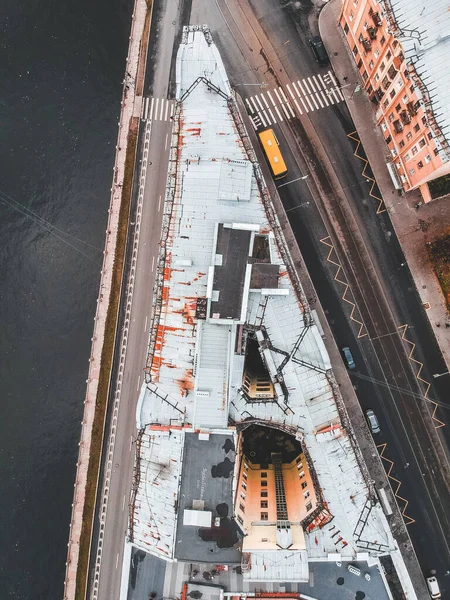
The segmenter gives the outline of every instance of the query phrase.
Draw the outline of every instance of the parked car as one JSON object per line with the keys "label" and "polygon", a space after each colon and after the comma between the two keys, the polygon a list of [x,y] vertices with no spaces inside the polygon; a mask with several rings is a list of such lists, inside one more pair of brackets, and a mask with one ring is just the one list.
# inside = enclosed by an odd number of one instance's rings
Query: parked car
{"label": "parked car", "polygon": [[430,595],[433,600],[436,600],[441,598],[441,594],[439,586],[437,580],[435,576],[431,576],[426,579],[427,584]]}
{"label": "parked car", "polygon": [[308,41],[310,45],[315,58],[319,65],[324,66],[329,63],[329,59],[326,50],[322,41],[319,36],[315,36]]}
{"label": "parked car", "polygon": [[366,412],[366,416],[368,423],[370,429],[373,434],[379,433],[381,431],[378,420],[373,410],[369,408]]}
{"label": "parked car", "polygon": [[349,347],[346,346],[342,348],[342,351],[347,367],[352,370],[356,367],[351,351],[350,351]]}

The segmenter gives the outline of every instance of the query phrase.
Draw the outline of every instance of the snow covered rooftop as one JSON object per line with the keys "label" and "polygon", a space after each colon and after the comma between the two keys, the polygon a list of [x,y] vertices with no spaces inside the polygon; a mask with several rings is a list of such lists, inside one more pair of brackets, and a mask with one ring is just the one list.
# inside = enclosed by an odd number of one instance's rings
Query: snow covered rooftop
{"label": "snow covered rooftop", "polygon": [[[134,544],[169,559],[176,555],[175,545],[181,478],[189,477],[180,461],[186,447],[185,436],[199,431],[209,435],[234,431],[234,424],[253,421],[284,429],[299,437],[315,473],[324,508],[335,518],[320,529],[312,525],[305,533],[308,557],[322,560],[337,553],[349,559],[355,557],[362,543],[369,553],[389,549],[394,545],[380,507],[372,505],[354,444],[342,424],[337,404],[338,393],[327,352],[319,331],[305,305],[300,303],[284,242],[268,200],[267,192],[231,94],[223,65],[207,30],[201,28],[185,30],[177,61],[177,89],[180,102],[175,116],[172,169],[168,177],[163,244],[158,268],[160,284],[150,340],[147,379],[142,388],[137,409],[137,425],[143,438],[139,449],[140,475],[134,521]],[[245,559],[249,566],[245,577],[288,581],[303,580],[307,575],[307,552],[291,560],[291,554],[258,551]],[[245,357],[243,325],[254,332],[277,395],[271,401],[250,399],[242,390]]]}

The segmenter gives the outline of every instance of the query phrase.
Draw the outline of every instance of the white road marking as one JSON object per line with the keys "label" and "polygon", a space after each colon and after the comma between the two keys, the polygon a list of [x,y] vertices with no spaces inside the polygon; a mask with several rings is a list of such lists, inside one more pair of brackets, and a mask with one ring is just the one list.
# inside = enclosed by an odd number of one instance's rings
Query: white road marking
{"label": "white road marking", "polygon": [[287,118],[290,119],[291,117],[291,116],[288,111],[285,104],[282,104],[281,107],[285,113]]}
{"label": "white road marking", "polygon": [[314,82],[313,82],[311,77],[308,77],[308,82],[311,87],[313,92],[317,92],[316,91],[315,87]]}
{"label": "white road marking", "polygon": [[125,507],[126,497],[126,496],[125,494],[123,498],[122,511],[123,511]]}
{"label": "white road marking", "polygon": [[164,105],[164,101],[165,100],[161,99],[161,103],[160,116],[159,120],[163,120]]}
{"label": "white road marking", "polygon": [[152,272],[154,271],[155,257],[154,255],[152,258],[152,266],[151,270]]}
{"label": "white road marking", "polygon": [[250,97],[250,102],[251,102],[253,106],[255,111],[258,112],[259,108],[255,101],[253,97],[251,99]]}
{"label": "white road marking", "polygon": [[288,108],[290,112],[292,117],[295,117],[296,116],[294,111],[290,103],[288,101],[287,105],[287,109]]}
{"label": "white road marking", "polygon": [[281,122],[285,121],[284,120],[277,106],[274,106],[274,110],[275,110]]}
{"label": "white road marking", "polygon": [[319,92],[321,88],[318,78],[318,76],[314,75],[313,74],[312,78],[317,87],[317,89]]}
{"label": "white road marking", "polygon": [[162,198],[160,194],[158,204],[158,212],[160,212],[161,204],[161,200]]}
{"label": "white road marking", "polygon": [[301,97],[300,96],[300,101],[301,101],[305,109],[306,113],[310,112],[309,111],[309,110],[303,98]]}
{"label": "white road marking", "polygon": [[157,98],[156,98],[154,114],[154,119],[157,119],[159,103],[159,99]]}
{"label": "white road marking", "polygon": [[327,96],[325,92],[321,90],[321,92],[320,92],[322,97],[324,101],[326,106],[329,106],[329,104]]}
{"label": "white road marking", "polygon": [[118,552],[116,559],[116,570],[118,566],[119,557],[119,554]]}
{"label": "white road marking", "polygon": [[330,79],[334,86],[337,86],[337,82],[334,76],[331,71],[328,71],[328,75],[330,78]]}
{"label": "white road marking", "polygon": [[287,98],[285,93],[283,89],[281,87],[277,88],[280,90],[280,94],[281,94],[284,100],[284,102],[288,102],[288,98]]}
{"label": "white road marking", "polygon": [[263,93],[262,92],[261,97],[264,103],[266,108],[268,109],[269,107],[269,105]]}
{"label": "white road marking", "polygon": [[337,91],[339,95],[340,96],[342,101],[344,100],[344,97],[340,88],[337,88]]}
{"label": "white road marking", "polygon": [[338,103],[340,102],[340,98],[339,97],[336,93],[335,88],[333,88],[330,90],[330,94],[332,94],[335,101]]}
{"label": "white road marking", "polygon": [[166,134],[165,143],[164,151],[165,150],[167,149],[168,138],[168,134]]}
{"label": "white road marking", "polygon": [[262,110],[262,113],[264,116],[269,125],[272,124],[271,120],[268,114],[268,111],[264,110],[263,112]]}
{"label": "white road marking", "polygon": [[292,82],[292,85],[297,96],[298,97],[300,97],[300,92],[298,90],[297,86],[295,82]]}
{"label": "white road marking", "polygon": [[319,103],[322,109],[323,107],[324,109],[324,105],[323,104],[319,93],[317,93],[316,96],[316,98]]}
{"label": "white road marking", "polygon": [[326,84],[323,79],[321,75],[320,74],[317,76],[324,90],[328,89],[327,88]]}
{"label": "white road marking", "polygon": [[257,131],[258,127],[254,121],[254,119],[252,116],[251,121],[252,125],[255,131]]}
{"label": "white road marking", "polygon": [[293,99],[295,99],[295,97],[289,86],[289,84],[287,84],[286,87],[292,98]]}
{"label": "white road marking", "polygon": [[272,104],[275,108],[276,103],[273,99],[273,98],[270,93],[271,92],[267,91],[267,95],[272,103]]}
{"label": "white road marking", "polygon": [[173,104],[172,102],[170,113],[170,117],[172,118],[174,114],[175,106],[174,102]]}
{"label": "white road marking", "polygon": [[276,88],[274,88],[273,91],[277,97],[278,100],[281,105],[283,102],[283,98],[282,100],[281,96]]}
{"label": "white road marking", "polygon": [[309,96],[306,96],[306,100],[308,103],[310,107],[311,111],[314,111],[314,107],[313,107],[311,102]]}
{"label": "white road marking", "polygon": [[305,92],[303,88],[302,84],[300,80],[299,81],[298,79],[297,84],[301,92],[299,95],[300,98],[301,94],[306,95],[305,94]]}
{"label": "white road marking", "polygon": [[251,114],[255,113],[254,112],[254,110],[250,103],[248,99],[246,97],[245,101]]}
{"label": "white road marking", "polygon": [[150,121],[152,118],[154,102],[155,99],[153,97],[151,100],[149,116],[148,117]]}
{"label": "white road marking", "polygon": [[149,103],[149,97],[145,98],[143,114],[143,120],[147,120],[148,115]]}
{"label": "white road marking", "polygon": [[133,441],[133,437],[131,435],[130,440],[130,444],[129,451],[131,452],[132,445]]}
{"label": "white road marking", "polygon": [[312,93],[311,92],[310,90],[306,79],[303,79],[302,81],[303,85],[307,91],[308,94]]}
{"label": "white road marking", "polygon": [[136,391],[139,391],[140,385],[140,376],[139,374],[137,387]]}
{"label": "white road marking", "polygon": [[144,328],[144,332],[146,332],[147,331],[147,327],[148,315],[146,315]]}
{"label": "white road marking", "polygon": [[256,94],[254,97],[256,100],[259,106],[260,110],[264,110],[264,107],[262,103]]}
{"label": "white road marking", "polygon": [[314,104],[316,109],[320,108],[319,107],[319,106],[315,99],[315,94],[312,94],[310,97]]}
{"label": "white road marking", "polygon": [[167,99],[166,104],[166,109],[165,113],[164,120],[167,121],[168,115],[169,105],[170,107],[170,103]]}
{"label": "white road marking", "polygon": [[264,117],[262,112],[259,112],[259,117],[264,127],[268,126],[267,125],[267,124]]}
{"label": "white road marking", "polygon": [[276,119],[271,109],[269,107],[268,112],[270,115],[272,119],[272,122],[275,123],[276,121]]}
{"label": "white road marking", "polygon": [[303,115],[303,112],[296,99],[293,100],[295,104],[298,111],[299,111],[300,115]]}

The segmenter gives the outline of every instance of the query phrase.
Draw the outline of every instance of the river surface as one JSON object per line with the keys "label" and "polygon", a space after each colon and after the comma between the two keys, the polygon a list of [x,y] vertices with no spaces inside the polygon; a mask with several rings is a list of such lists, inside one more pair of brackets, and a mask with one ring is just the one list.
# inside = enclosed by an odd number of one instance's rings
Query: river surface
{"label": "river surface", "polygon": [[0,600],[58,600],[62,599],[70,515],[91,338],[100,273],[123,80],[133,0],[2,0],[0,11],[0,417]]}

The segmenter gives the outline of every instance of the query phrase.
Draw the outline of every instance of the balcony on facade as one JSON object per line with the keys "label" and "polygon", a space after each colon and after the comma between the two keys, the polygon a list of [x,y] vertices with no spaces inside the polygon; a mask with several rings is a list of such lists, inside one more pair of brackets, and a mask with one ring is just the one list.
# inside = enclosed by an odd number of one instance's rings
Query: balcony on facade
{"label": "balcony on facade", "polygon": [[403,130],[403,125],[399,119],[393,121],[393,125],[396,133],[401,133]]}

